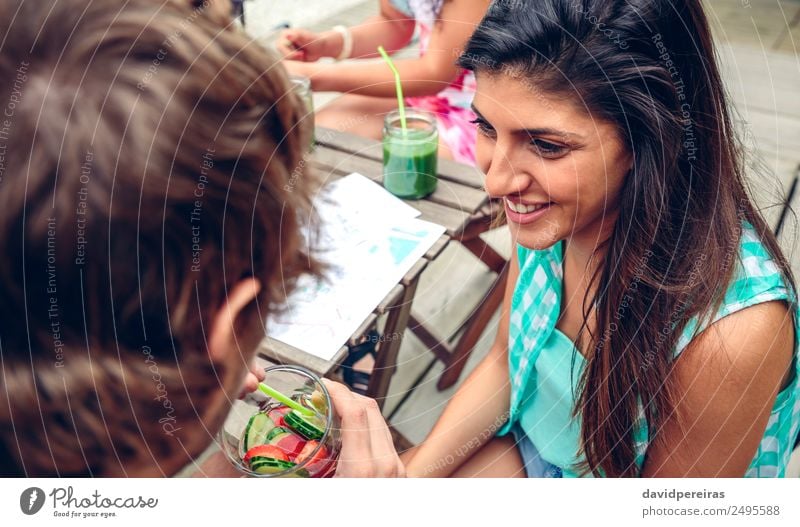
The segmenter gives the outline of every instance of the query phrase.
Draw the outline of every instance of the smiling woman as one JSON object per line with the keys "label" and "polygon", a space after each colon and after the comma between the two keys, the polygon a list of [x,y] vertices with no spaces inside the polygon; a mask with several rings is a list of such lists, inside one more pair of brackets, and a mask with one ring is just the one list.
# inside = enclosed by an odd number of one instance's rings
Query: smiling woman
{"label": "smiling woman", "polygon": [[[775,239],[745,190],[742,159],[734,134],[702,4],[693,1],[525,0],[494,3],[467,45],[459,64],[476,73],[477,161],[486,174],[487,193],[505,201],[505,212],[517,247],[498,336],[490,354],[457,393],[429,437],[408,462],[409,474],[506,476],[524,471],[536,476],[783,476],[800,424],[800,386],[797,325],[799,313],[794,279]],[[500,415],[506,423],[498,435],[513,433],[517,443],[499,437],[483,440],[466,455],[452,455],[485,434]],[[442,468],[435,461],[451,455],[453,462]]]}

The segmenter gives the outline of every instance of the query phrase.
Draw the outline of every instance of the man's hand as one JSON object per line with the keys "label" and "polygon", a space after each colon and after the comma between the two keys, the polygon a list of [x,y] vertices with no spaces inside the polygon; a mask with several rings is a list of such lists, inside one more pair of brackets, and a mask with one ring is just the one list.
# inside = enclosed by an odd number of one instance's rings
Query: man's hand
{"label": "man's hand", "polygon": [[251,365],[250,370],[246,375],[242,389],[238,398],[243,398],[248,394],[257,390],[260,382],[264,380],[265,374],[263,367],[260,367],[254,359]]}
{"label": "man's hand", "polygon": [[341,433],[342,447],[337,466],[335,477],[376,477],[380,478],[405,477],[405,468],[394,447],[390,431],[375,400],[353,393],[345,385],[324,379],[325,384],[331,396],[334,410],[341,422]]}

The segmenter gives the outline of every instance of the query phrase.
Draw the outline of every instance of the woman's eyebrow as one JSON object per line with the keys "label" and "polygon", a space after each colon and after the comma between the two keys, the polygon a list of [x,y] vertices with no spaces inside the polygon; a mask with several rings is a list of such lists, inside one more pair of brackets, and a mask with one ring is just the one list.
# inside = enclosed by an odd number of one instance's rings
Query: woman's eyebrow
{"label": "woman's eyebrow", "polygon": [[476,107],[472,102],[470,106],[470,107],[472,111],[476,114],[476,116],[487,123],[488,123],[488,121]]}
{"label": "woman's eyebrow", "polygon": [[[540,127],[536,128],[521,128],[512,132],[516,134],[526,134],[530,136],[535,136],[546,135],[559,137],[565,140],[581,141],[584,139],[581,135],[546,127]],[[490,123],[475,106],[473,102],[471,105],[471,109],[476,115],[480,119],[490,125]]]}
{"label": "woman's eyebrow", "polygon": [[517,131],[520,133],[525,133],[531,136],[539,136],[543,135],[560,137],[566,141],[580,141],[583,139],[580,135],[573,133],[544,127],[544,128],[521,129]]}

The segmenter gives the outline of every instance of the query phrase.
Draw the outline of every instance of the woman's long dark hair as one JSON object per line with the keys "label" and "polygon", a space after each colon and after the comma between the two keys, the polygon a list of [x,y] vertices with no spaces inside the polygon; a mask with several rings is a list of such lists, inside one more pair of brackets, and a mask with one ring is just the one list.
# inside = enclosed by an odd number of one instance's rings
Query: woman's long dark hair
{"label": "woman's long dark hair", "polygon": [[507,68],[524,73],[534,87],[547,94],[569,97],[596,117],[615,124],[634,161],[621,193],[618,219],[606,247],[606,258],[592,279],[597,292],[584,300],[584,322],[581,333],[587,331],[588,306],[595,306],[597,322],[581,380],[575,414],[582,418],[582,448],[587,460],[581,468],[596,475],[629,476],[636,474],[634,431],[642,404],[652,440],[675,407],[669,377],[676,340],[692,316],[707,316],[717,309],[735,270],[743,222],[750,222],[792,287],[794,278],[774,236],[745,190],[741,149],[736,139],[705,16],[698,0],[496,0],[469,42],[459,62],[465,68],[499,74]]}

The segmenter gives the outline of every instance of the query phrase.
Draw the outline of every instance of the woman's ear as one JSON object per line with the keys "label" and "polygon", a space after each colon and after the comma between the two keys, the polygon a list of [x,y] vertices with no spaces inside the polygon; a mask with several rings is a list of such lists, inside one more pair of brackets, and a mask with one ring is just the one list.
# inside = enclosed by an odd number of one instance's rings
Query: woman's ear
{"label": "woman's ear", "polygon": [[235,321],[243,309],[255,299],[261,289],[261,282],[254,278],[247,278],[238,282],[230,291],[225,302],[215,316],[212,324],[208,342],[208,349],[211,360],[216,363],[224,363],[230,360],[233,355],[239,355],[235,331]]}

